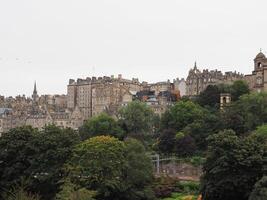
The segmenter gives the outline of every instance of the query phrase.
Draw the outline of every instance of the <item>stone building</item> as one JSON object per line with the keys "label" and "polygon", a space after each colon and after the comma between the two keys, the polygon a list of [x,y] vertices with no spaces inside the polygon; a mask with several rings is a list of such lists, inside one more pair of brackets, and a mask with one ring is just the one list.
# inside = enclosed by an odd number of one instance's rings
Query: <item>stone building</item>
{"label": "stone building", "polygon": [[186,89],[187,87],[185,79],[183,78],[181,79],[177,78],[173,80],[174,88],[174,90],[179,91],[181,97],[186,95]]}
{"label": "stone building", "polygon": [[254,69],[252,73],[253,74],[245,75],[245,79],[247,82],[249,86],[252,91],[263,92],[261,91],[267,92],[267,59],[265,55],[262,52],[258,53],[254,59]]}
{"label": "stone building", "polygon": [[186,95],[191,96],[198,95],[203,91],[205,90],[208,85],[214,85],[222,83],[226,84],[230,84],[237,80],[241,80],[245,78],[244,77],[243,74],[242,74],[235,72],[230,71],[223,74],[221,71],[215,70],[211,70],[205,69],[201,72],[197,67],[196,62],[193,68],[194,69],[190,69],[186,82],[187,87],[186,90]]}
{"label": "stone building", "polygon": [[83,116],[87,119],[104,111],[108,111],[114,113],[119,106],[126,104],[132,101],[132,94],[143,89],[143,84],[136,79],[129,80],[127,79],[123,79],[120,74],[116,79],[114,76],[108,77],[95,77],[83,79],[77,79],[77,81],[70,79],[67,91],[68,91],[67,98],[67,108],[72,111],[76,106],[81,109]]}

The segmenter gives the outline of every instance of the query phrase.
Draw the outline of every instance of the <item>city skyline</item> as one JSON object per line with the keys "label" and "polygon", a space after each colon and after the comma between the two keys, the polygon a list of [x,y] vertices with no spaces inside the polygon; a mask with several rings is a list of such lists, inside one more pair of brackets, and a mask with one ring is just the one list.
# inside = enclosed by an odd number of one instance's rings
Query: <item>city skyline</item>
{"label": "city skyline", "polygon": [[38,94],[66,94],[68,79],[72,78],[98,76],[106,76],[122,74],[126,78],[137,78],[141,81],[155,82],[170,79],[186,77],[190,68],[197,62],[200,69],[217,69],[223,71],[235,71],[248,74],[253,70],[253,59],[262,47],[265,54],[267,49],[264,45],[267,41],[266,35],[267,29],[261,25],[267,23],[264,14],[267,3],[259,0],[251,2],[233,1],[216,2],[209,0],[198,2],[190,1],[137,1],[133,2],[125,0],[103,1],[55,1],[37,2],[32,0],[22,1],[15,0],[11,2],[0,2],[0,13],[1,37],[0,54],[0,66],[2,77],[0,81],[0,95],[11,96],[23,94],[29,97],[32,93],[34,81],[37,80]]}

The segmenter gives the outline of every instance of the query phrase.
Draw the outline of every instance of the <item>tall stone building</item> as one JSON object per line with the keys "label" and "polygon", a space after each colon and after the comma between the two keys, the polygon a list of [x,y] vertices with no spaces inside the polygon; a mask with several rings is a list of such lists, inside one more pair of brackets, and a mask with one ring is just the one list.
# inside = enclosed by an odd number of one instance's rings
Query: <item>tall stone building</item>
{"label": "tall stone building", "polygon": [[252,91],[263,92],[261,91],[267,92],[267,59],[265,55],[261,52],[259,53],[258,53],[254,59],[254,69],[252,73],[252,74],[247,75],[246,74],[245,79],[249,85],[249,86]]}
{"label": "tall stone building", "polygon": [[112,114],[121,106],[126,104],[132,101],[132,95],[137,92],[142,90],[145,83],[141,83],[136,79],[129,80],[127,79],[123,79],[120,74],[116,79],[114,76],[108,77],[107,76],[95,78],[97,77],[82,79],[77,79],[77,81],[70,79],[67,91],[67,106],[69,110],[73,110],[76,107],[80,108],[83,116],[87,119],[104,111],[110,112]]}
{"label": "tall stone building", "polygon": [[221,71],[215,70],[211,70],[205,69],[201,72],[197,67],[196,62],[193,68],[194,69],[190,69],[186,82],[187,87],[186,90],[186,94],[189,96],[199,95],[201,92],[205,90],[208,85],[214,85],[222,83],[227,84],[229,84],[237,80],[245,79],[244,78],[243,74],[235,72],[229,71],[231,72],[225,72],[225,74],[224,75]]}

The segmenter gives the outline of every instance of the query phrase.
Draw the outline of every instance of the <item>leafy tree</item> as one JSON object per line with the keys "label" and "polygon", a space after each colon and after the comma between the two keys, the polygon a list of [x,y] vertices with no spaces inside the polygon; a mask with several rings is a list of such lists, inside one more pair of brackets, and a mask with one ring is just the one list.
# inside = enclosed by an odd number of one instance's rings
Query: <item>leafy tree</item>
{"label": "leafy tree", "polygon": [[267,176],[263,176],[262,179],[259,180],[256,184],[251,194],[250,195],[249,200],[265,200],[267,196]]}
{"label": "leafy tree", "polygon": [[192,123],[196,120],[202,119],[204,115],[204,109],[197,104],[194,103],[190,101],[180,101],[173,106],[162,115],[161,124],[162,129],[166,129],[171,128],[176,129],[174,130],[179,131],[186,127],[187,125]]}
{"label": "leafy tree", "polygon": [[68,169],[71,177],[74,179],[74,183],[82,186],[89,190],[93,190],[97,191],[96,199],[110,199],[115,198],[115,195],[119,192],[121,187],[123,187],[123,181],[122,177],[125,164],[125,147],[124,143],[113,137],[107,136],[98,136],[89,139],[85,141],[78,145],[75,149],[72,157],[68,165]]}
{"label": "leafy tree", "polygon": [[176,131],[173,129],[167,129],[163,130],[158,139],[157,148],[158,146],[159,151],[161,151],[163,153],[168,154],[173,153],[174,148],[176,140],[175,135],[176,137]]}
{"label": "leafy tree", "polygon": [[217,85],[208,85],[206,89],[202,92],[200,94],[197,99],[197,102],[202,106],[207,106],[215,108],[219,108],[220,102],[220,95],[221,91],[219,89]]}
{"label": "leafy tree", "polygon": [[71,129],[62,129],[53,125],[46,127],[36,135],[32,142],[34,147],[36,151],[30,167],[29,169],[34,177],[32,184],[32,189],[39,192],[43,197],[48,199],[54,196],[57,192],[59,188],[58,181],[62,178],[63,170],[63,166],[70,157],[72,153],[73,147],[80,141],[78,134]]}
{"label": "leafy tree", "polygon": [[91,137],[103,135],[108,135],[113,136],[119,138],[123,138],[123,131],[120,127],[115,119],[105,113],[101,113],[100,115],[90,118],[89,120],[84,123],[80,130],[80,134],[83,140],[87,139]]}
{"label": "leafy tree", "polygon": [[73,145],[79,141],[78,136],[70,129],[63,129],[53,126],[46,126],[43,131],[40,132],[30,127],[26,126],[13,129],[8,132],[1,137],[0,138],[0,181],[1,187],[8,189],[15,184],[19,184],[24,177],[28,178],[29,190],[39,193],[44,199],[50,199],[57,192],[58,186],[57,182],[61,179],[62,167],[71,154]]}
{"label": "leafy tree", "polygon": [[21,187],[17,187],[19,188],[14,188],[10,191],[3,195],[5,200],[40,200],[41,198],[39,196],[26,191],[25,188]]}
{"label": "leafy tree", "polygon": [[120,199],[123,200],[127,199],[130,200],[145,200],[154,199],[154,195],[151,186],[153,178],[152,163],[151,159],[146,153],[144,146],[138,141],[134,139],[128,139],[125,141],[126,151],[126,166],[124,170],[123,186],[123,191],[120,192]]}
{"label": "leafy tree", "polygon": [[175,154],[176,154],[183,157],[190,156],[191,156],[195,153],[196,149],[195,141],[194,140],[190,135],[186,135],[182,133],[180,133],[178,138],[176,133],[176,138],[174,150]]}
{"label": "leafy tree", "polygon": [[147,105],[138,101],[133,101],[126,106],[121,108],[119,111],[119,119],[120,123],[123,128],[130,136],[134,136],[138,138],[138,136],[148,134],[153,132],[154,113],[153,112]]}
{"label": "leafy tree", "polygon": [[235,102],[225,109],[223,113],[222,114],[222,121],[224,121],[225,122],[224,127],[229,129],[233,129],[236,133],[240,134],[252,131],[258,126],[263,124],[267,122],[267,93],[253,93],[249,94],[246,94],[242,96]]}
{"label": "leafy tree", "polygon": [[59,193],[57,194],[55,199],[58,200],[94,200],[94,196],[97,194],[93,191],[90,191],[85,188],[81,188],[71,182],[71,180],[67,178],[64,182],[64,184],[59,188],[61,189]]}
{"label": "leafy tree", "polygon": [[201,180],[203,199],[208,200],[230,200],[234,199],[243,200],[247,200],[250,193],[256,181],[262,176],[262,172],[263,144],[255,137],[240,138],[231,130],[226,130],[224,131],[209,137],[209,149],[206,161],[203,168],[204,174]]}
{"label": "leafy tree", "polygon": [[34,146],[32,145],[31,141],[35,138],[38,133],[37,130],[29,126],[21,127],[14,129],[12,129],[8,132],[4,134],[0,138],[0,188],[10,189],[10,187],[20,183],[21,179],[24,177],[30,177],[32,174],[31,170],[29,170],[35,157],[36,150]]}
{"label": "leafy tree", "polygon": [[204,114],[203,114],[202,118],[196,120],[192,123],[187,125],[182,131],[183,132],[188,135],[190,135],[194,140],[198,151],[206,151],[207,147],[207,137],[217,132],[222,129],[222,123],[220,118],[218,114],[217,113],[213,113],[208,110],[204,110]]}
{"label": "leafy tree", "polygon": [[247,83],[248,82],[246,82],[242,80],[238,80],[234,82],[231,86],[231,92],[232,100],[235,101],[239,99],[239,97],[240,97],[245,94],[248,94],[250,90],[249,91],[249,87]]}

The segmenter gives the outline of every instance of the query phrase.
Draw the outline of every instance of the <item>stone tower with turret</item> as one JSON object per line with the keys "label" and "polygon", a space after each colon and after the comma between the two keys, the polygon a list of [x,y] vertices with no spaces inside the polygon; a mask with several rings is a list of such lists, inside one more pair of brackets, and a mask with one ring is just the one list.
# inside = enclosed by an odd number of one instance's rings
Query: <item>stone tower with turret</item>
{"label": "stone tower with turret", "polygon": [[246,75],[245,78],[248,83],[251,90],[259,92],[263,92],[261,91],[267,92],[267,59],[265,55],[261,52],[259,53],[258,53],[254,59],[254,70],[251,75]]}

